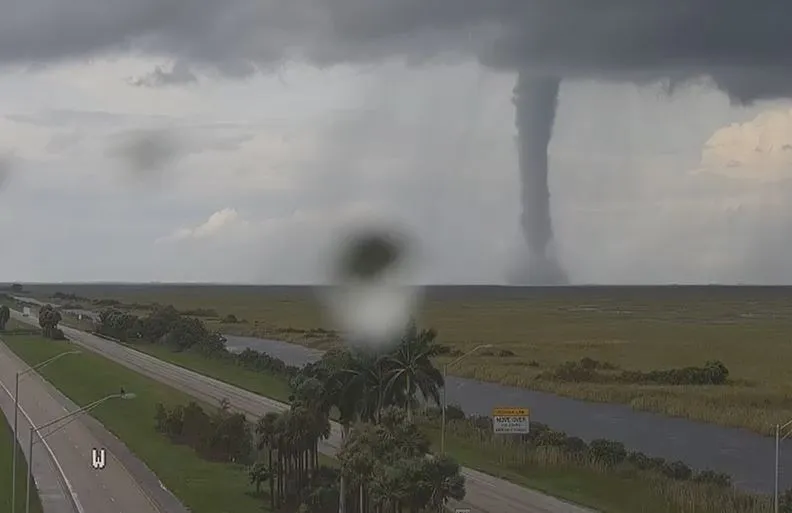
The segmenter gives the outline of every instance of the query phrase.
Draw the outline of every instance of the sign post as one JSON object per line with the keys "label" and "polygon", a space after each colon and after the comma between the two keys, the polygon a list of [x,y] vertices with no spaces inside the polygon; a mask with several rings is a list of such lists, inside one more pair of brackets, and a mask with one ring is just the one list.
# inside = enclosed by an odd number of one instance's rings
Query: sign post
{"label": "sign post", "polygon": [[494,408],[492,412],[493,430],[493,434],[528,434],[530,430],[530,411],[526,408],[504,407]]}

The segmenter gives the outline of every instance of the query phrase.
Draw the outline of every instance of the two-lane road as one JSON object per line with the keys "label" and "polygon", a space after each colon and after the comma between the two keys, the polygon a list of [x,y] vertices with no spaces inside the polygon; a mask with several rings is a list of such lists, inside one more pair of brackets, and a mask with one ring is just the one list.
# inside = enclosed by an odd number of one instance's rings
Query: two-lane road
{"label": "two-lane road", "polygon": [[[149,377],[183,391],[203,401],[215,404],[226,397],[234,410],[244,412],[253,422],[268,412],[286,410],[287,405],[158,359],[130,348],[75,329],[62,326],[63,331],[69,339],[118,363]],[[463,472],[466,478],[467,495],[463,502],[454,506],[471,509],[471,513],[592,513],[591,510],[559,500],[470,469],[464,468]],[[333,423],[331,437],[320,447],[323,453],[333,455],[341,444],[341,429],[337,423]],[[26,318],[17,312],[13,312],[14,317],[30,324],[37,324],[34,318]]]}

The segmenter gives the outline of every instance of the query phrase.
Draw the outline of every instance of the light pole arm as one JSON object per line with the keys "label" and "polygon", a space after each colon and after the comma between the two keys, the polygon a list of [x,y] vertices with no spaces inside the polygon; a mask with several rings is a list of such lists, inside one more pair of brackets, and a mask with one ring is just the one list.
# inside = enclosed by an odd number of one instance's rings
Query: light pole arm
{"label": "light pole arm", "polygon": [[491,347],[493,344],[484,344],[475,347],[471,350],[443,366],[443,389],[441,415],[441,454],[445,455],[445,433],[446,421],[447,399],[447,384],[446,386],[448,368],[452,366],[481,349]]}
{"label": "light pole arm", "polygon": [[113,394],[95,401],[83,407],[69,413],[44,424],[39,426],[35,427],[35,431],[40,431],[40,430],[67,419],[78,414],[89,411],[110,399],[125,397],[123,394]]}
{"label": "light pole arm", "polygon": [[476,352],[481,349],[492,347],[492,344],[484,344],[475,347],[466,353],[460,356],[454,360],[444,365],[446,369],[450,367],[455,365],[464,359],[470,356]]}
{"label": "light pole arm", "polygon": [[42,435],[38,431],[69,418],[73,417],[81,413],[89,411],[101,404],[111,399],[118,398],[126,399],[127,398],[134,398],[134,394],[125,393],[122,388],[121,393],[109,395],[101,399],[95,401],[85,406],[37,427],[30,425],[30,431],[28,450],[28,459],[29,463],[27,467],[27,488],[25,512],[29,513],[30,507],[31,483],[32,479],[31,475],[33,458],[33,452],[34,435],[37,433],[40,439]]}
{"label": "light pole arm", "polygon": [[21,377],[22,376],[29,373],[39,369],[67,355],[74,354],[80,354],[81,351],[75,350],[61,353],[50,358],[26,369],[18,373]]}

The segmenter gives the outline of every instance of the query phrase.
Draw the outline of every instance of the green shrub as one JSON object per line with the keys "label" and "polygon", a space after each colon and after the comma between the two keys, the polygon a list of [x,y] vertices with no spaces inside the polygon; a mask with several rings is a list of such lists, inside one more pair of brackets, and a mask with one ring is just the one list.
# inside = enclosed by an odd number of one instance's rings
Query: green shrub
{"label": "green shrub", "polygon": [[662,472],[666,476],[672,479],[679,480],[687,480],[691,478],[693,473],[691,468],[683,462],[679,461],[675,461],[665,465]]}
{"label": "green shrub", "polygon": [[719,473],[709,470],[705,470],[697,473],[693,478],[694,481],[702,483],[710,484],[721,487],[732,487],[732,482],[731,477],[727,474],[723,473]]}
{"label": "green shrub", "polygon": [[589,446],[589,454],[592,459],[607,466],[615,466],[626,460],[627,452],[623,444],[620,442],[602,439],[596,439],[591,442]]}
{"label": "green shrub", "polygon": [[451,404],[446,406],[446,418],[448,421],[455,420],[465,420],[465,413],[459,405],[455,404]]}
{"label": "green shrub", "polygon": [[568,361],[547,372],[540,374],[540,378],[557,381],[579,383],[604,383],[608,382],[636,384],[687,385],[720,385],[726,383],[730,372],[722,362],[715,360],[706,362],[703,367],[689,367],[661,370],[655,370],[647,372],[631,370],[625,370],[618,373],[613,372],[617,367],[613,365],[586,357],[578,361]]}

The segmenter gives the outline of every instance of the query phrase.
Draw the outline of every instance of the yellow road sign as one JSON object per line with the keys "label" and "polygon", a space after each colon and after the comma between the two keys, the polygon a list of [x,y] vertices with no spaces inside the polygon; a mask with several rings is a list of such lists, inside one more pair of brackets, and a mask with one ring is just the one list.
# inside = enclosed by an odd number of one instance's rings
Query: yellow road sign
{"label": "yellow road sign", "polygon": [[500,407],[498,408],[494,408],[492,413],[492,417],[522,417],[529,416],[529,409],[525,408],[505,407]]}

